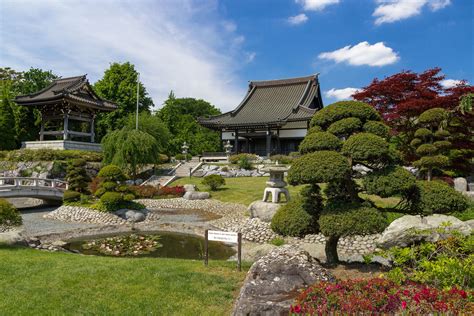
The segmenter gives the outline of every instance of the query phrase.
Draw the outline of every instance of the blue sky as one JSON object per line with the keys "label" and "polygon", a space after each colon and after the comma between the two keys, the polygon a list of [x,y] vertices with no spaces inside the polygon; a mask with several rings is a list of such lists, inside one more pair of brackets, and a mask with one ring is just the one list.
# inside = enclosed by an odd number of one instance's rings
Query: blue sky
{"label": "blue sky", "polygon": [[211,0],[124,0],[120,1],[64,0],[25,1],[0,0],[0,66],[23,70],[33,67],[49,69],[64,77],[87,73],[91,83],[100,78],[110,62],[130,61],[135,64],[156,106],[160,107],[170,90],[174,90],[177,96],[188,96],[206,99],[223,110],[234,109],[245,94],[249,80],[275,79],[319,73],[325,105],[340,99],[347,98],[357,89],[369,84],[374,77],[382,78],[403,70],[421,71],[436,66],[441,67],[447,79],[445,85],[452,85],[462,78],[474,83],[474,1],[468,0]]}

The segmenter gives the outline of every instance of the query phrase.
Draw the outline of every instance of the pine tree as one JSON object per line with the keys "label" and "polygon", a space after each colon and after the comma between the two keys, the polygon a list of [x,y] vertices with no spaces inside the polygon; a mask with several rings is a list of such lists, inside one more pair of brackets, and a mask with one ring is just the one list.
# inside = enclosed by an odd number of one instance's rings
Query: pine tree
{"label": "pine tree", "polygon": [[2,80],[1,85],[1,90],[2,96],[0,106],[0,150],[11,150],[16,148],[16,139],[15,122],[15,118],[10,98],[11,91],[10,90],[11,86],[10,82],[6,80]]}

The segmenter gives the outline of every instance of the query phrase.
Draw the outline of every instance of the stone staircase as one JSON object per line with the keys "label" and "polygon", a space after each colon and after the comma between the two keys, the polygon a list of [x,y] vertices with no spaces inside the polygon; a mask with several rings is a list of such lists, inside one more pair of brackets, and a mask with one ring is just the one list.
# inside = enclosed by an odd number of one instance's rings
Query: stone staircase
{"label": "stone staircase", "polygon": [[140,185],[166,186],[172,182],[176,179],[182,177],[188,177],[191,169],[191,174],[195,172],[202,164],[197,157],[193,157],[190,161],[178,164],[168,175],[154,175]]}

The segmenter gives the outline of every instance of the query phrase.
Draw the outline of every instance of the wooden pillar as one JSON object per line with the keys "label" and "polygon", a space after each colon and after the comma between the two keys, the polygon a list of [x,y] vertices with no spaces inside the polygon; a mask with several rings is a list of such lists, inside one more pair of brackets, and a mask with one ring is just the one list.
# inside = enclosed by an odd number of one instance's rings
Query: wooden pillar
{"label": "wooden pillar", "polygon": [[266,140],[266,152],[267,158],[269,158],[271,154],[271,129],[269,128],[267,129]]}
{"label": "wooden pillar", "polygon": [[236,129],[234,134],[235,136],[234,147],[236,155],[237,154],[239,153],[239,139],[238,141],[239,136],[237,135],[239,135],[239,131]]}
{"label": "wooden pillar", "polygon": [[246,137],[246,152],[249,153],[250,153],[249,143],[249,139],[250,138]]}
{"label": "wooden pillar", "polygon": [[67,140],[69,135],[68,134],[68,122],[69,116],[66,112],[64,115],[64,121],[63,138],[65,140]]}
{"label": "wooden pillar", "polygon": [[220,146],[219,148],[221,149],[219,149],[222,153],[224,150],[223,135],[222,128],[220,131]]}
{"label": "wooden pillar", "polygon": [[44,139],[44,124],[43,115],[41,115],[41,122],[39,136],[40,134],[40,141],[43,141]]}
{"label": "wooden pillar", "polygon": [[279,133],[279,131],[281,130],[277,129],[277,150],[278,154],[282,154],[281,149],[281,145]]}
{"label": "wooden pillar", "polygon": [[91,139],[91,143],[94,143],[95,141],[95,132],[94,127],[95,119],[95,115],[93,115],[90,122],[90,127]]}

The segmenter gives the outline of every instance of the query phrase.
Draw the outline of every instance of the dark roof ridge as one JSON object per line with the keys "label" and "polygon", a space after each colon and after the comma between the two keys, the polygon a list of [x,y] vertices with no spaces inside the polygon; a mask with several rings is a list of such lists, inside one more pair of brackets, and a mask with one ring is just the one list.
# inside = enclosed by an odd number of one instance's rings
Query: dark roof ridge
{"label": "dark roof ridge", "polygon": [[311,75],[302,77],[297,77],[280,79],[270,80],[250,81],[249,84],[255,86],[275,86],[280,85],[295,84],[305,82],[312,80],[317,80],[319,73]]}

